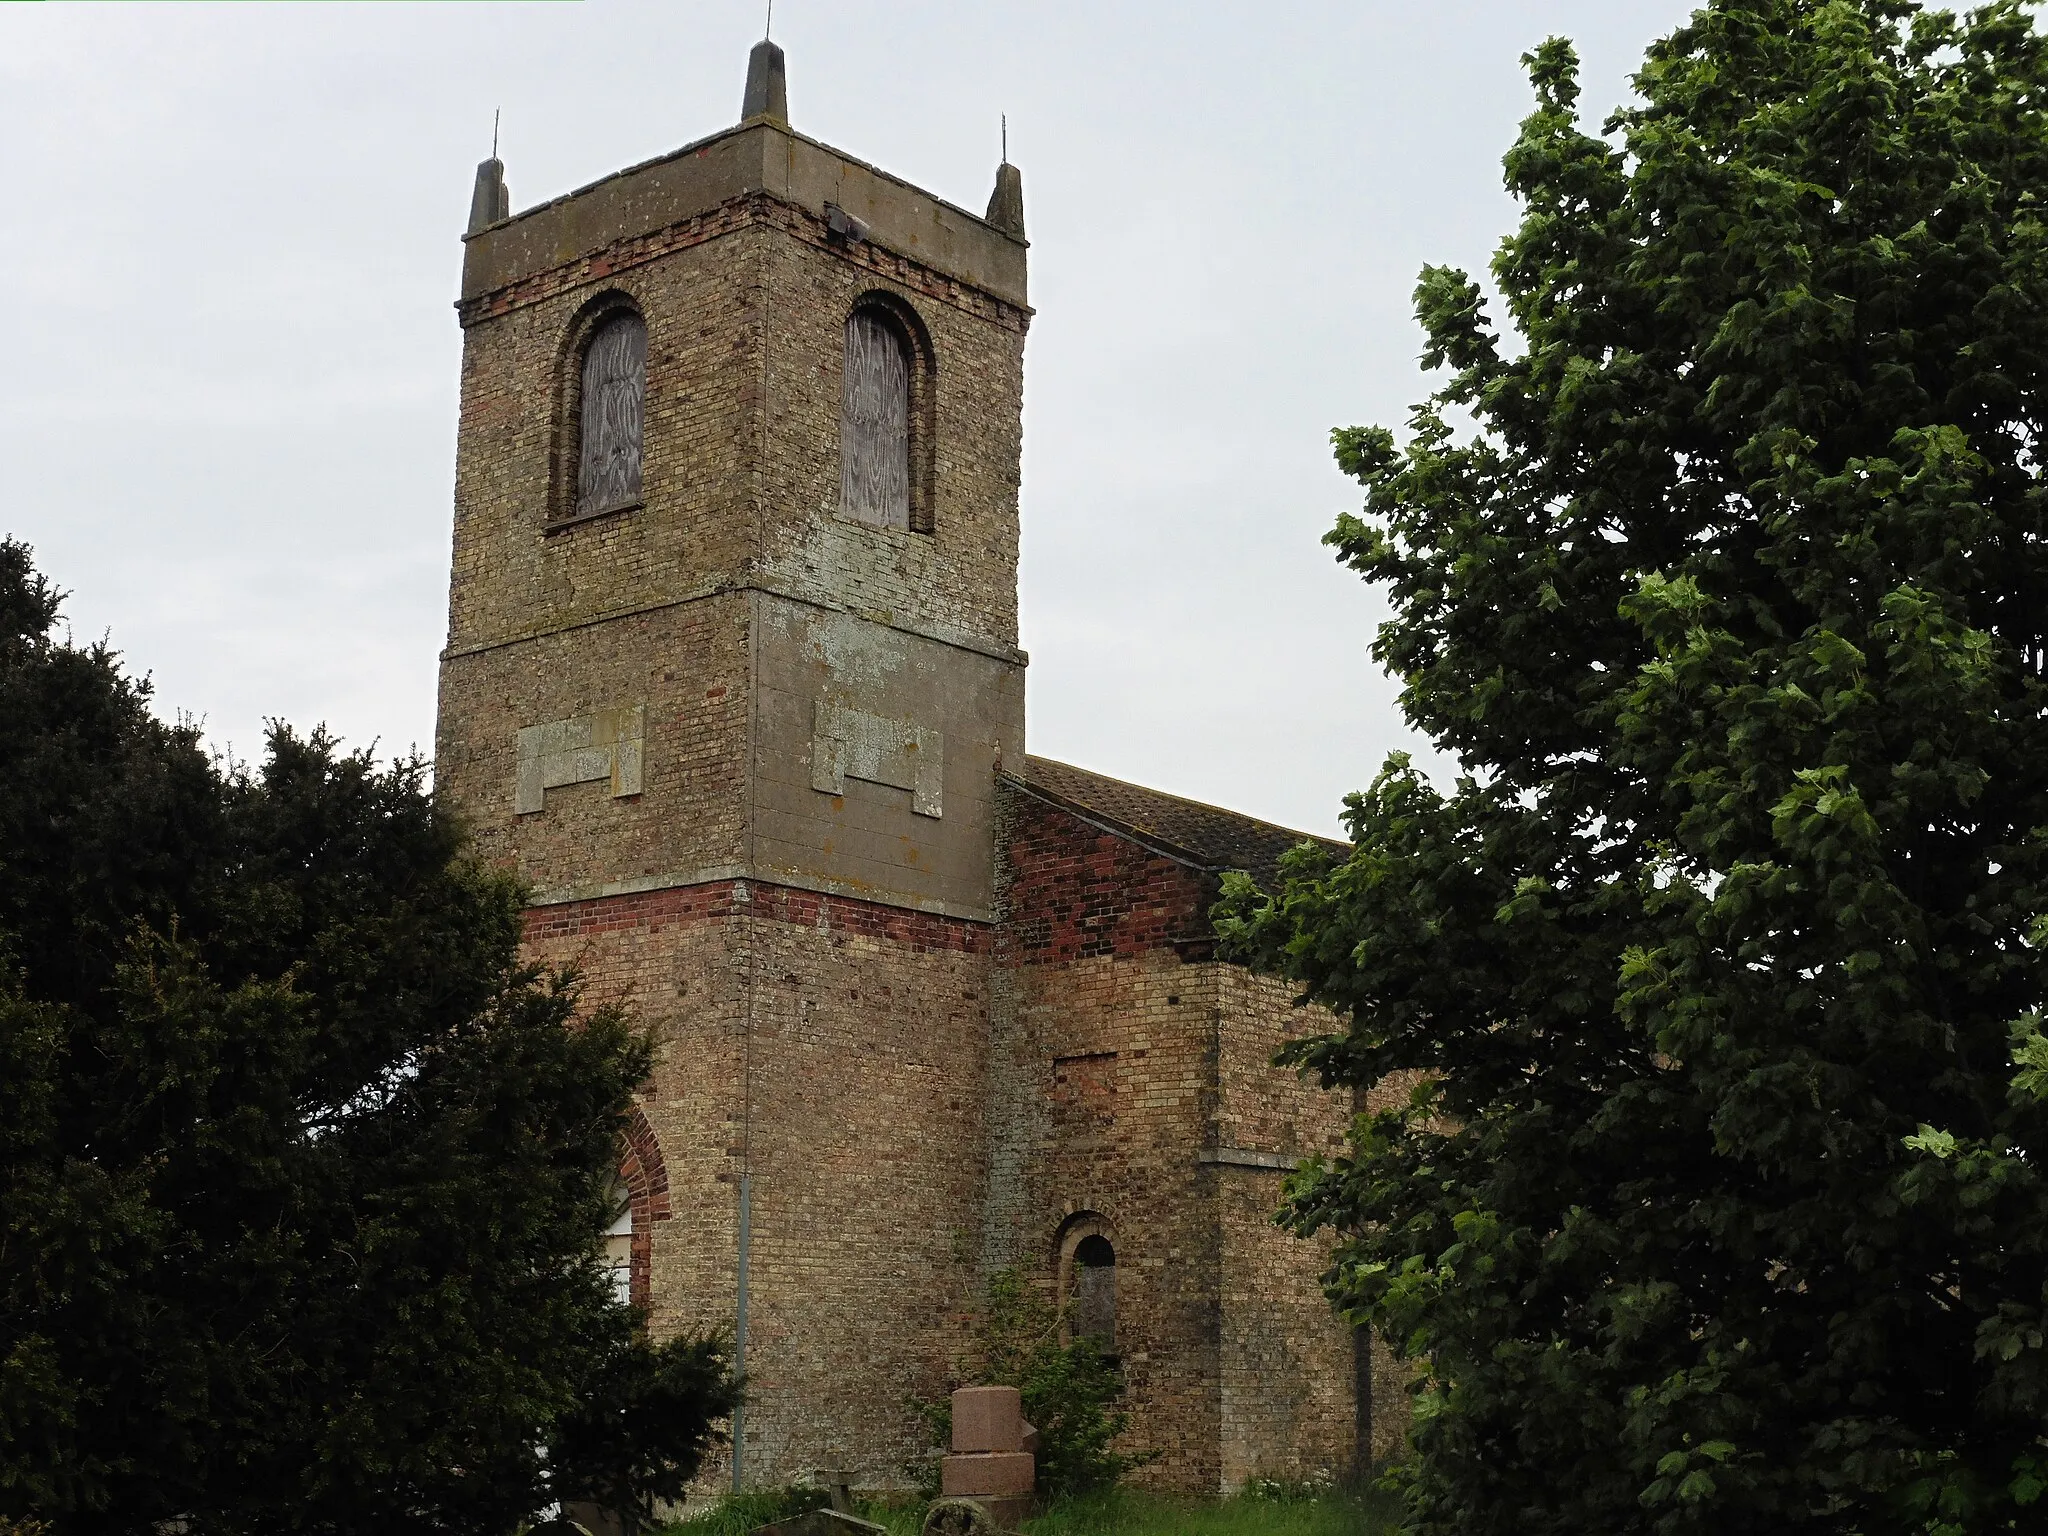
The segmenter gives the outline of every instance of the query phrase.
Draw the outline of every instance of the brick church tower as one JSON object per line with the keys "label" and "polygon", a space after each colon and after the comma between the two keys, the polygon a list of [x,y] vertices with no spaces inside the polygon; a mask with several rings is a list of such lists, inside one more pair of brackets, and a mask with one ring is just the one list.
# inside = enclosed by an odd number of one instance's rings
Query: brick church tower
{"label": "brick church tower", "polygon": [[[1018,1264],[1120,1352],[1155,1481],[1204,1488],[1346,1465],[1372,1433],[1370,1377],[1314,1289],[1322,1254],[1271,1231],[1279,1170],[1333,1142],[1349,1111],[1266,1066],[1282,1035],[1305,1027],[1281,993],[1209,958],[1203,915],[1223,867],[1263,869],[1299,835],[1026,756],[1016,580],[1026,266],[1021,179],[1006,164],[980,218],[790,129],[780,49],[755,47],[739,126],[513,217],[497,160],[478,168],[458,309],[464,335],[448,645],[442,657],[436,775],[488,856],[530,884],[529,952],[582,967],[593,997],[621,997],[661,1044],[625,1153],[621,1272],[658,1333],[707,1327],[738,1335],[750,1389],[738,1447],[746,1483],[785,1482],[831,1462],[873,1486],[898,1481],[921,1447],[910,1399],[944,1391],[988,1271]],[[1271,1148],[1237,1146],[1232,1126],[1256,1120]]]}

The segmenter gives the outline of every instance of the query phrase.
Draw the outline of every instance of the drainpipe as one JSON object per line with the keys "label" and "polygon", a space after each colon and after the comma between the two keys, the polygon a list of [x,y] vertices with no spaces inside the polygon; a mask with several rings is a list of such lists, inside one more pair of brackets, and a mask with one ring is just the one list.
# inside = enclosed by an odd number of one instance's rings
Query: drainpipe
{"label": "drainpipe", "polygon": [[[739,1181],[738,1236],[737,1266],[738,1270],[734,1355],[734,1371],[743,1377],[747,1344],[750,1229],[750,1174],[742,1170]],[[732,1489],[737,1494],[743,1490],[744,1420],[744,1397],[735,1405],[732,1422]]]}

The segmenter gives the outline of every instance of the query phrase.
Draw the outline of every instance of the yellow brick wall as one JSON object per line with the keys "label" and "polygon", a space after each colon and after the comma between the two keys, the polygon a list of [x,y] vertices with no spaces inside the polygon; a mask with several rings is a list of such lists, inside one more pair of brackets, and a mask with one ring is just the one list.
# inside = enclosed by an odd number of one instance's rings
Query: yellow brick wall
{"label": "yellow brick wall", "polygon": [[976,1285],[974,1236],[981,1211],[988,947],[986,926],[804,892],[734,882],[539,908],[529,914],[528,949],[539,960],[583,968],[589,1002],[620,1001],[660,1041],[660,1060],[639,1105],[667,1171],[672,1218],[653,1225],[650,1322],[657,1334],[734,1327],[739,1177],[751,1182],[747,1476],[754,1483],[804,1479],[825,1457],[856,1471],[869,1487],[904,1483],[925,1442],[911,1400],[943,1395]]}
{"label": "yellow brick wall", "polygon": [[[1336,1318],[1318,1283],[1332,1246],[1325,1238],[1304,1242],[1272,1222],[1282,1197],[1285,1172],[1222,1163],[1215,1166],[1222,1259],[1220,1309],[1221,1469],[1223,1486],[1236,1487],[1254,1478],[1296,1482],[1350,1467],[1357,1449],[1356,1346],[1351,1330]],[[1333,1027],[1325,1010],[1296,1008],[1286,983],[1219,965],[1217,1147],[1293,1159],[1342,1152],[1350,1119],[1351,1096],[1328,1092],[1271,1062],[1283,1042]]]}
{"label": "yellow brick wall", "polygon": [[1016,791],[1003,824],[997,997],[991,1053],[989,1262],[1019,1264],[1056,1294],[1061,1230],[1080,1212],[1102,1217],[1117,1251],[1118,1347],[1134,1419],[1123,1448],[1153,1457],[1138,1481],[1197,1492],[1233,1489],[1252,1477],[1297,1479],[1348,1472],[1355,1458],[1358,1422],[1354,1341],[1320,1294],[1328,1244],[1301,1242],[1272,1225],[1287,1164],[1342,1146],[1351,1103],[1270,1063],[1286,1039],[1331,1027],[1327,1013],[1293,1008],[1288,988],[1213,959],[1207,912],[1217,893],[1214,877]]}

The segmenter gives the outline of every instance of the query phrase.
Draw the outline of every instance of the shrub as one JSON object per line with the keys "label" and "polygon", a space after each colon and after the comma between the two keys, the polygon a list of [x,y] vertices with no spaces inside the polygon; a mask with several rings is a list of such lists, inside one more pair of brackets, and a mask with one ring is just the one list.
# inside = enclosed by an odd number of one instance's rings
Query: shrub
{"label": "shrub", "polygon": [[[988,1281],[977,1327],[974,1382],[1019,1388],[1024,1417],[1038,1430],[1037,1473],[1039,1495],[1051,1500],[1107,1488],[1150,1457],[1114,1451],[1110,1445],[1128,1427],[1129,1414],[1117,1406],[1124,1384],[1115,1362],[1091,1336],[1060,1340],[1065,1313],[1048,1302],[1012,1267],[995,1272]],[[950,1443],[950,1407],[945,1403],[920,1405],[939,1447]],[[935,1492],[936,1464],[927,1470],[928,1490]]]}

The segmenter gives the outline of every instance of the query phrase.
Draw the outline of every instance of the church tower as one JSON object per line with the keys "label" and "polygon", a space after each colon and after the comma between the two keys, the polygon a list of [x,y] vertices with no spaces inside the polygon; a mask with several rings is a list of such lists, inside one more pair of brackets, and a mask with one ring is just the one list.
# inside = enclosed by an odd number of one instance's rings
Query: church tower
{"label": "church tower", "polygon": [[750,1393],[739,1446],[746,1482],[784,1481],[836,1459],[877,1474],[919,1449],[907,1399],[938,1394],[972,1290],[986,1183],[984,1118],[999,775],[1023,762],[1025,656],[1016,647],[1022,351],[1029,319],[1021,181],[1006,164],[982,218],[791,130],[780,48],[754,48],[740,125],[514,216],[496,159],[478,168],[458,308],[464,339],[448,641],[441,668],[436,774],[487,856],[529,883],[528,945],[537,958],[580,965],[592,998],[620,998],[659,1039],[659,1063],[636,1114],[628,1166],[630,1282],[658,1334],[707,1327],[741,1334]]}
{"label": "church tower", "polygon": [[980,217],[792,130],[780,48],[755,47],[738,126],[514,216],[498,160],[478,167],[457,309],[464,335],[448,642],[441,665],[436,785],[466,818],[480,854],[527,882],[527,954],[581,969],[589,1001],[619,1000],[658,1042],[657,1065],[632,1114],[621,1175],[631,1206],[608,1249],[657,1336],[710,1328],[734,1338],[749,1388],[728,1473],[749,1486],[800,1480],[829,1465],[868,1489],[900,1485],[928,1447],[913,1400],[938,1398],[973,1355],[967,1329],[986,1279],[1011,1268],[1119,1360],[1145,1480],[1189,1492],[1326,1476],[1397,1449],[1408,1395],[1394,1362],[1360,1346],[1320,1294],[1328,1244],[1300,1242],[1271,1223],[1286,1171],[1344,1145],[1352,1105],[1271,1065],[1281,1043],[1337,1024],[1217,954],[1210,912],[1228,869],[1267,883],[1301,833],[1026,754],[1017,585],[1022,356],[1029,318],[1021,177],[1006,163]]}

